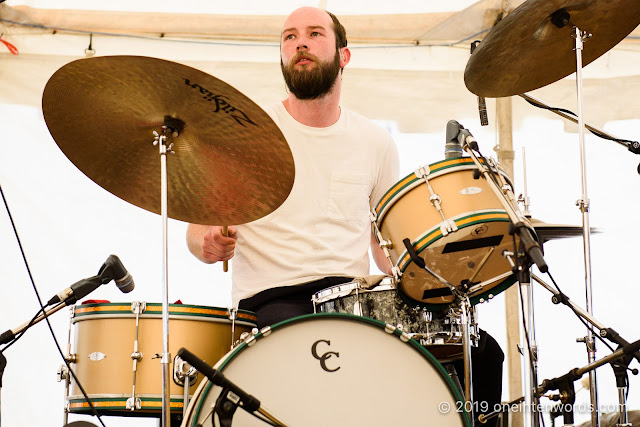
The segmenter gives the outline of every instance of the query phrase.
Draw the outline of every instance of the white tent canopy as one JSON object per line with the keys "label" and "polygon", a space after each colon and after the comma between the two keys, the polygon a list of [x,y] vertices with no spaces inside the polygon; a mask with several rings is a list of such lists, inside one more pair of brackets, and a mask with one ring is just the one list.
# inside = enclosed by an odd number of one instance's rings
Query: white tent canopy
{"label": "white tent canopy", "polygon": [[[90,44],[97,55],[143,55],[176,61],[202,70],[234,86],[259,104],[277,101],[283,97],[284,89],[278,65],[278,36],[287,8],[264,15],[225,12],[221,14],[190,13],[43,9],[1,4],[0,14],[3,37],[19,49],[19,56],[5,55],[0,77],[7,84],[1,94],[3,102],[39,106],[45,82],[62,65],[84,56]],[[476,117],[476,98],[464,87],[463,72],[469,56],[470,42],[481,39],[503,12],[503,2],[484,0],[458,11],[424,13],[431,6],[424,6],[420,13],[348,14],[353,12],[347,9],[343,18],[354,55],[346,73],[343,104],[372,118],[396,121],[401,131],[412,133],[440,131],[450,118]],[[619,94],[638,88],[637,68],[633,65],[638,46],[638,30],[584,70],[586,121],[599,127],[608,121],[637,117],[640,102],[631,98],[619,103]],[[550,105],[575,110],[575,83],[572,75],[568,78],[533,92],[534,96]],[[517,127],[522,119],[534,115],[550,116],[522,102],[515,102],[514,121]],[[405,12],[400,5],[389,10]],[[506,6],[516,7],[519,1]]]}

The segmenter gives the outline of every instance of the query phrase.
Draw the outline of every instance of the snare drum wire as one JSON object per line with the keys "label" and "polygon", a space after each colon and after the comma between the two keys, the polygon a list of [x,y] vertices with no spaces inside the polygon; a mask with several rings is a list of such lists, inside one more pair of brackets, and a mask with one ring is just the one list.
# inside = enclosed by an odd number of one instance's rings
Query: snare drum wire
{"label": "snare drum wire", "polygon": [[[89,405],[93,415],[97,417],[100,423],[104,427],[106,427],[102,420],[74,372],[71,368],[60,347],[48,318],[45,308],[36,286],[28,264],[18,232],[14,222],[6,199],[1,184],[0,187],[0,195],[1,195],[19,247],[32,287],[34,290],[36,297],[41,308],[31,321],[30,320],[29,327],[33,323],[40,313],[42,313],[50,332],[57,350],[82,393]],[[2,352],[24,335],[28,327],[13,340],[2,349]]]}

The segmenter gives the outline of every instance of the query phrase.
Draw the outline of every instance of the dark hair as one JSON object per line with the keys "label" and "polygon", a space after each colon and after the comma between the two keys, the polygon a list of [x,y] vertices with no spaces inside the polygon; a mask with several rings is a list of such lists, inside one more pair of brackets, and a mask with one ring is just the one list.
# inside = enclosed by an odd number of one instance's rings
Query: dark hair
{"label": "dark hair", "polygon": [[335,34],[336,40],[336,49],[338,50],[347,46],[346,30],[335,15],[330,12],[326,11],[326,12],[331,18],[333,22],[333,29]]}

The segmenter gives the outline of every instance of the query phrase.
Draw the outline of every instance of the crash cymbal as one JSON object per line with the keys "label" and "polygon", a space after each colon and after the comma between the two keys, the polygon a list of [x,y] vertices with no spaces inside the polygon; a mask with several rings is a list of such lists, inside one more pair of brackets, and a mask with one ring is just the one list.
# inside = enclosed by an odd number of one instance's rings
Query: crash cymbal
{"label": "crash cymbal", "polygon": [[[548,85],[576,71],[575,43],[573,26],[593,35],[584,42],[582,54],[584,67],[615,46],[640,24],[640,2],[636,0],[528,0],[515,9],[493,27],[472,54],[466,66],[464,77],[467,88],[476,95],[487,97],[501,97],[518,95]],[[553,21],[562,21],[562,11],[568,13],[569,23],[560,28]]]}
{"label": "crash cymbal", "polygon": [[[539,239],[543,242],[563,238],[574,237],[578,237],[582,236],[583,232],[582,226],[561,224],[554,224],[546,223],[540,220],[531,218],[530,221]],[[600,230],[594,227],[591,227],[591,233],[600,233]]]}
{"label": "crash cymbal", "polygon": [[151,212],[161,213],[161,176],[159,147],[154,146],[154,131],[161,132],[162,124],[169,123],[174,128],[181,128],[178,136],[169,138],[174,154],[167,154],[168,187],[168,217],[188,222],[203,224],[242,224],[262,217],[276,209],[288,197],[294,181],[294,163],[290,149],[280,130],[266,113],[243,94],[226,83],[199,70],[180,64],[155,58],[135,56],[108,56],[76,60],[60,68],[49,80],[44,90],[42,105],[46,123],[56,143],[73,164],[98,185],[126,201]]}

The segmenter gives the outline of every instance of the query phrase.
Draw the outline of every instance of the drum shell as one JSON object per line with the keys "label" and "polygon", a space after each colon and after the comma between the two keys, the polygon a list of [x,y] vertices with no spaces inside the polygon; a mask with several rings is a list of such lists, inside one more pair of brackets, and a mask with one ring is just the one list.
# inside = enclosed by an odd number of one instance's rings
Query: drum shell
{"label": "drum shell", "polygon": [[[483,177],[475,179],[473,171],[478,169],[470,158],[456,158],[429,165],[427,177],[434,193],[438,195],[445,218],[455,223],[459,230],[447,233],[442,231],[443,218],[431,202],[431,194],[420,172],[411,174],[400,181],[385,194],[375,208],[375,224],[384,239],[392,243],[389,253],[391,260],[400,273],[398,288],[402,295],[411,301],[436,311],[454,301],[447,287],[431,275],[412,262],[403,242],[407,237],[420,257],[424,259],[429,268],[455,286],[470,278],[485,256],[489,256],[473,281],[485,285],[471,294],[471,303],[476,304],[497,294],[515,282],[509,262],[502,255],[503,250],[514,250],[514,239],[509,233],[510,218],[502,203],[510,203],[508,199],[500,200]],[[510,185],[510,181],[504,172],[499,169],[502,179]],[[432,296],[435,289],[450,295]]]}
{"label": "drum shell", "polygon": [[[146,309],[139,317],[138,335],[139,349],[142,357],[136,364],[135,395],[142,400],[140,410],[133,411],[126,409],[126,401],[132,395],[134,374],[132,357],[136,335],[136,317],[131,308],[131,303],[100,303],[75,306],[72,322],[73,341],[72,350],[75,361],[71,366],[89,397],[100,413],[137,416],[139,412],[160,412],[162,407],[162,365],[159,357],[163,352],[162,304],[146,303]],[[212,365],[230,350],[232,342],[238,339],[241,333],[249,331],[257,325],[255,315],[250,312],[239,312],[235,325],[235,340],[231,336],[231,324],[228,309],[222,308],[176,304],[169,304],[169,352],[171,356],[170,368],[173,373],[173,359],[180,348],[184,347],[199,355]],[[70,413],[87,413],[90,409],[75,381],[71,380],[68,402]],[[184,388],[176,384],[171,377],[169,381],[172,411],[182,412]],[[195,383],[189,387],[194,391],[203,377],[199,373]]]}

